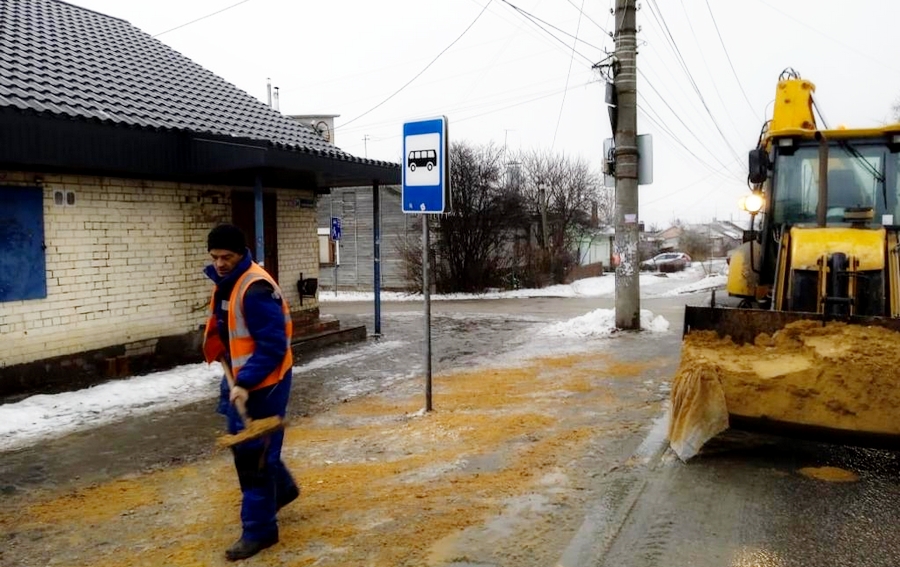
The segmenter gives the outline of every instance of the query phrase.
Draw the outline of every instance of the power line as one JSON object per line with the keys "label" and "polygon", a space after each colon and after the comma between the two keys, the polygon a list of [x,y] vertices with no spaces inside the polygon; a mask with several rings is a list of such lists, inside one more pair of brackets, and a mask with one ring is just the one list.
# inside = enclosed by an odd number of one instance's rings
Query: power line
{"label": "power line", "polygon": [[721,168],[718,170],[714,170],[704,176],[689,183],[688,184],[657,198],[647,201],[642,202],[642,205],[651,205],[665,200],[683,191],[693,187],[705,181],[714,175],[721,174]]}
{"label": "power line", "polygon": [[380,107],[402,91],[426,71],[431,66],[448,50],[455,44],[469,31],[485,12],[493,0],[488,0],[488,3],[482,9],[472,22],[467,26],[463,32],[439,53],[418,73],[402,86],[393,93],[376,105],[363,113],[339,126],[336,129],[345,127]]}
{"label": "power line", "polygon": [[[595,49],[602,51],[602,49],[576,37],[569,33],[535,16],[511,3],[507,0],[501,0],[517,12],[525,17],[543,31],[561,43],[566,47],[568,53],[570,49],[569,45],[545,28],[541,24],[548,26],[573,39]],[[591,64],[593,64],[594,60],[577,51],[573,46],[572,50]]]}
{"label": "power line", "polygon": [[833,37],[810,25],[806,22],[787,13],[763,0],[756,0],[771,9],[778,12],[824,37],[837,43],[884,66],[900,72],[899,68],[886,62],[873,57],[871,52],[864,51],[852,45],[843,42]]}
{"label": "power line", "polygon": [[737,74],[727,49],[725,45],[710,5],[708,0],[706,0],[706,4],[717,34],[719,40],[733,74],[745,100],[754,115],[756,115],[756,112],[753,107]]}
{"label": "power line", "polygon": [[[519,14],[512,15],[512,19],[508,18],[511,14],[505,10],[507,9],[501,6],[497,9],[492,9],[490,10],[494,15],[503,20],[510,25],[516,25],[517,22],[519,26],[523,23],[520,18],[516,18]],[[536,30],[532,28],[527,28],[526,32],[530,35],[552,46],[557,49],[560,49],[559,45],[551,41],[541,33],[543,31],[539,28]],[[468,0],[480,7],[481,5],[479,0]],[[569,52],[568,46],[565,46],[564,54]],[[516,29],[522,29],[521,27]]]}
{"label": "power line", "polygon": [[[396,91],[379,103],[365,112],[346,122],[336,127],[335,129],[342,129],[378,108],[387,102],[407,87],[421,75],[445,52],[454,44],[462,38],[484,13],[491,4],[491,0],[489,1],[475,19],[455,40],[442,51],[416,75]],[[536,17],[512,4],[506,0],[502,1],[511,7],[533,25],[566,47],[567,52],[573,52],[581,57],[590,64],[593,64],[593,60],[566,44],[555,35],[542,26],[538,21],[563,33],[586,45],[599,49],[580,39]]]}
{"label": "power line", "polygon": [[[544,99],[557,96],[563,91],[557,90],[537,95],[531,98],[510,104],[484,112],[463,117],[455,116],[453,120],[454,124],[456,124],[484,116],[507,110],[511,108],[528,104]],[[588,81],[570,86],[565,90],[571,90],[587,86],[596,81]],[[393,134],[377,138],[377,142],[401,137],[401,134]],[[390,122],[385,122],[384,125],[396,123],[392,121]],[[461,109],[454,112],[463,112],[467,109]],[[371,128],[371,123],[365,126]],[[490,105],[478,105],[481,107]]]}
{"label": "power line", "polygon": [[656,20],[673,50],[694,91],[697,95],[707,114],[733,156],[737,158],[739,155],[725,135],[720,125],[712,113],[691,73],[677,44],[655,0],[650,0],[651,13]]}
{"label": "power line", "polygon": [[565,89],[561,102],[554,134],[551,145],[551,151],[554,146],[562,116],[565,103],[569,80],[570,80],[573,62],[574,62],[575,48],[577,41],[577,37],[580,30],[580,26],[583,13],[584,0],[582,0],[582,5],[579,11],[579,18],[576,27],[576,31],[575,35],[576,41],[573,42],[571,55],[565,83]]}
{"label": "power line", "polygon": [[659,7],[655,0],[650,0],[651,13],[656,20],[675,55],[677,60],[688,79],[695,93],[698,97],[707,114],[733,156],[737,157],[738,154],[731,144],[713,115],[702,94],[682,54],[674,37],[671,32]]}
{"label": "power line", "polygon": [[179,29],[221,13],[250,1],[251,0],[241,0],[241,1],[221,9],[198,18],[161,32],[152,36],[154,39],[160,36]]}
{"label": "power line", "polygon": [[[640,68],[637,68],[638,74],[642,76],[645,81],[650,88],[659,98],[686,130],[715,158],[721,165],[723,162],[717,158],[715,153],[705,146],[703,141],[681,117],[679,113],[675,111],[664,96],[660,93],[649,79]],[[739,159],[735,151],[734,153],[734,157]]]}
{"label": "power line", "polygon": [[[493,68],[493,64],[488,66],[478,68],[468,67],[461,72],[453,74],[445,73],[434,79],[424,80],[417,83],[416,88],[420,88],[429,85],[436,85],[449,82],[455,82],[457,79],[471,75],[479,71],[486,72]],[[362,103],[370,99],[378,93],[370,93],[367,95],[363,94],[356,98],[348,100],[346,104],[351,104]],[[506,60],[503,64],[508,64],[533,58],[535,55],[522,55],[524,56]],[[342,78],[329,81],[323,81],[315,82],[312,86],[318,88],[352,76],[342,77]],[[549,79],[536,84],[548,83],[555,81],[555,79]],[[368,126],[362,126],[358,127],[351,127],[348,131],[358,128],[364,129]],[[520,89],[516,87],[508,89],[504,92]],[[472,97],[466,96],[463,100],[470,101]]]}
{"label": "power line", "polygon": [[[463,118],[455,118],[453,123],[457,123],[501,111],[518,106],[535,102],[542,99],[551,97],[560,94],[560,90],[555,90],[555,91],[515,103],[511,104],[492,110]],[[588,81],[583,83],[577,84],[566,88],[566,90],[571,90],[589,85],[594,81]]]}
{"label": "power line", "polygon": [[[518,33],[523,29],[525,23],[520,20],[512,22],[504,17],[503,19],[515,27],[515,31],[509,36],[501,49],[495,53],[488,66],[481,69],[481,73],[477,77],[470,85],[466,92],[464,99],[467,101],[474,90],[476,85],[482,80],[489,70],[493,69],[501,55],[504,53]],[[546,38],[538,34],[536,37],[546,41]]]}
{"label": "power line", "polygon": [[[656,118],[651,115],[649,109],[638,103],[637,108],[643,113],[644,117],[654,124],[665,134],[688,154],[712,172],[718,174],[725,179],[729,181],[739,181],[740,179],[732,174],[732,176],[728,176],[720,171],[727,170],[738,160],[733,160],[729,163],[719,162],[721,166],[717,168],[710,164],[699,156],[686,145],[679,137],[675,135],[658,114]],[[715,159],[719,160],[713,155]]]}
{"label": "power line", "polygon": [[[712,81],[713,88],[723,108],[729,108],[725,102],[718,87],[718,82],[711,71],[706,58],[703,53],[703,49],[700,45],[696,32],[691,21],[692,19],[688,13],[687,9],[684,4],[684,0],[680,0],[681,5],[687,20],[688,26],[695,43],[699,50],[701,60],[708,75]],[[726,117],[739,138],[743,135],[733,120],[731,112],[726,112]]]}
{"label": "power line", "polygon": [[704,200],[711,194],[717,191],[721,191],[721,187],[715,186],[707,191],[688,205],[685,209],[691,209],[697,204]]}
{"label": "power line", "polygon": [[[439,109],[434,112],[423,110],[421,116],[432,114],[455,114],[473,111],[479,111],[485,108],[489,108],[535,96],[539,98],[544,98],[560,94],[562,90],[555,88],[551,91],[545,89],[535,90],[556,83],[555,79],[547,79],[539,82],[510,89],[501,94],[502,99],[498,100],[496,94],[474,98],[466,98],[460,105]],[[351,126],[341,131],[347,136],[358,133],[363,133],[374,128],[396,125],[398,118],[388,117],[381,121],[371,123],[367,122],[360,126]],[[589,70],[583,70],[572,75],[580,77],[586,74],[593,77],[593,73]],[[570,88],[587,85],[592,83],[588,80]],[[454,122],[458,122],[460,118],[454,117]],[[404,120],[411,117],[403,116]]]}
{"label": "power line", "polygon": [[579,11],[580,17],[582,16],[592,23],[603,32],[608,35],[610,35],[610,31],[606,30],[604,26],[601,26],[586,14],[584,12],[584,1],[580,8],[571,0],[567,0],[569,4],[570,4],[574,7]]}

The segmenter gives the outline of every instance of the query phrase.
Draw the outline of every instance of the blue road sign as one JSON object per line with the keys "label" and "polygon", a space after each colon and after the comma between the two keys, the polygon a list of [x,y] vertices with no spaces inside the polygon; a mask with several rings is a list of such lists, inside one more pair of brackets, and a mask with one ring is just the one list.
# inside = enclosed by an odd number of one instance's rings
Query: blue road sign
{"label": "blue road sign", "polygon": [[403,213],[437,214],[447,212],[451,209],[450,188],[450,164],[449,159],[446,115],[437,118],[405,123],[403,127],[402,202]]}
{"label": "blue road sign", "polygon": [[330,235],[332,240],[337,241],[341,239],[342,226],[341,225],[341,218],[335,217],[331,217],[331,231]]}

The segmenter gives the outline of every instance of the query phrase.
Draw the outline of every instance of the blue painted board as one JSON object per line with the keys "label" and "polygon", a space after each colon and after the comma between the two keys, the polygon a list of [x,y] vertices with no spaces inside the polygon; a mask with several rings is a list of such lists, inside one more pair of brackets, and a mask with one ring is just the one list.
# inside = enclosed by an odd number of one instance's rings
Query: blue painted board
{"label": "blue painted board", "polygon": [[44,245],[43,192],[41,188],[0,186],[0,302],[45,298],[47,293],[46,263]]}

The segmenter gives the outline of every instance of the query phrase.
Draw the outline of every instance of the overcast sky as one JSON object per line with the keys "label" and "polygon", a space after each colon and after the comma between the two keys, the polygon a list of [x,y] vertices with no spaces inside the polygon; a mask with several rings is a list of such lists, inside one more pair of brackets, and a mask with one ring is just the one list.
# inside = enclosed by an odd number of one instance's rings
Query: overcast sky
{"label": "overcast sky", "polygon": [[[266,78],[280,89],[280,110],[286,114],[337,114],[336,145],[353,154],[400,162],[402,122],[440,115],[449,117],[451,140],[504,145],[513,150],[545,149],[587,159],[600,169],[603,139],[611,137],[601,77],[590,67],[613,50],[611,0],[247,0],[230,9],[172,31],[166,31],[240,2],[233,0],[69,0],[75,4],[127,20],[261,100],[266,101]],[[640,187],[640,218],[662,227],[675,218],[696,222],[713,219],[745,219],[737,209],[738,198],[746,192],[746,154],[755,144],[765,116],[769,116],[779,73],[790,66],[817,85],[817,100],[829,125],[872,126],[890,122],[891,105],[900,93],[900,62],[896,60],[895,27],[900,20],[900,3],[895,0],[639,0],[639,131],[654,136],[654,184]]]}

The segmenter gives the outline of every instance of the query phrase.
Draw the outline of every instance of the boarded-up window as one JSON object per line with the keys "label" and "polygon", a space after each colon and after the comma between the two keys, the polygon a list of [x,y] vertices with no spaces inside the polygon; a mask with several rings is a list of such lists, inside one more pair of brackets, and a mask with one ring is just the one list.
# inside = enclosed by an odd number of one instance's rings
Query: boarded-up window
{"label": "boarded-up window", "polygon": [[0,186],[0,302],[43,298],[47,297],[46,267],[44,245],[43,192],[41,188],[15,187]]}
{"label": "boarded-up window", "polygon": [[337,242],[330,239],[330,228],[318,228],[319,254],[319,261],[320,265],[340,265],[340,251]]}

